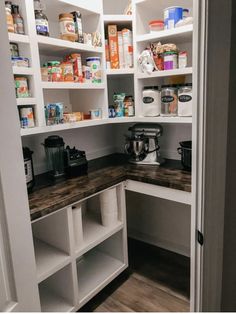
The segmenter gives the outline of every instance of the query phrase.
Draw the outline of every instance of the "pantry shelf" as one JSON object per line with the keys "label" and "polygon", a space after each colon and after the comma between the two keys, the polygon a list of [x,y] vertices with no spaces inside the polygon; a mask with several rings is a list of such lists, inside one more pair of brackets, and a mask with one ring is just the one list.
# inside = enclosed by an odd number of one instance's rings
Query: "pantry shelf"
{"label": "pantry shelf", "polygon": [[29,40],[29,36],[27,35],[23,35],[12,33],[8,33],[9,40],[10,42],[21,43],[27,43],[31,42]]}
{"label": "pantry shelf", "polygon": [[18,98],[16,99],[17,105],[18,106],[27,105],[31,105],[36,104],[36,98],[28,97],[30,98]]}
{"label": "pantry shelf", "polygon": [[43,89],[75,89],[90,90],[94,90],[101,89],[101,90],[105,89],[105,84],[101,83],[83,83],[57,82],[42,82],[41,84]]}
{"label": "pantry shelf", "polygon": [[76,250],[76,256],[78,257],[87,252],[114,234],[119,231],[123,228],[123,223],[119,221],[114,225],[110,227],[105,227],[99,223],[96,215],[89,215],[83,219],[83,238],[84,238],[82,246]]}
{"label": "pantry shelf", "polygon": [[78,43],[68,41],[60,39],[43,36],[37,35],[37,39],[40,53],[47,55],[51,55],[58,56],[64,55],[67,53],[71,53],[72,51],[77,52],[84,52],[99,53],[103,53],[103,47],[94,47],[89,45]]}
{"label": "pantry shelf", "polygon": [[66,300],[54,292],[49,289],[43,287],[42,289],[41,287],[39,288],[40,294],[40,300],[42,312],[72,312],[74,309],[74,307]]}
{"label": "pantry shelf", "polygon": [[34,240],[35,254],[36,261],[37,275],[38,283],[40,283],[51,275],[65,266],[70,263],[70,258],[67,254],[56,248],[51,246],[46,243],[35,238]]}
{"label": "pantry shelf", "polygon": [[115,75],[113,76],[118,75],[133,75],[134,73],[134,68],[127,68],[125,69],[107,69],[106,72],[107,75],[110,76]]}
{"label": "pantry shelf", "polygon": [[107,25],[113,23],[119,26],[128,25],[132,25],[133,18],[132,15],[105,15],[103,16],[104,24]]}
{"label": "pantry shelf", "polygon": [[173,39],[177,45],[180,42],[184,42],[192,40],[193,29],[193,25],[187,25],[181,27],[168,30],[165,30],[146,34],[137,36],[136,39],[137,43],[143,43],[156,41],[160,40]]}
{"label": "pantry shelf", "polygon": [[186,75],[191,75],[193,72],[192,67],[188,67],[186,68],[178,69],[162,71],[157,71],[150,73],[152,74],[142,73],[138,73],[137,76],[138,79],[156,78],[163,77],[175,76]]}
{"label": "pantry shelf", "polygon": [[14,66],[13,69],[13,74],[16,75],[32,75],[34,74],[33,69],[34,68],[26,67],[20,67]]}
{"label": "pantry shelf", "polygon": [[80,303],[84,303],[111,281],[120,273],[127,267],[123,262],[99,251],[94,249],[85,255],[82,260],[77,263],[78,274],[79,294]]}

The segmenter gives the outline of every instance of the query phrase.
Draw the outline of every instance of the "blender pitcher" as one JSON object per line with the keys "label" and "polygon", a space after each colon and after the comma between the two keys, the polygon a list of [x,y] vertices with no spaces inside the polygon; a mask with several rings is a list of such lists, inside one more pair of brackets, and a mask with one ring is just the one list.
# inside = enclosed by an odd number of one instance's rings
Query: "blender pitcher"
{"label": "blender pitcher", "polygon": [[58,178],[64,175],[64,146],[65,144],[63,138],[62,138],[58,136],[48,136],[50,137],[46,138],[43,145],[45,149],[47,164],[48,170],[54,178]]}

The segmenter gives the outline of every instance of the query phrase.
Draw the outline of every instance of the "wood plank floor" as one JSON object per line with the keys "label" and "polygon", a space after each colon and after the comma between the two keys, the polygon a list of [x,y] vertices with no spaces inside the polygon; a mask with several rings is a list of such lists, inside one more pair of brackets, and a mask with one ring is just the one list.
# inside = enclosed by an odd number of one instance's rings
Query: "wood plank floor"
{"label": "wood plank floor", "polygon": [[189,258],[133,240],[129,240],[129,269],[115,280],[79,311],[82,312],[189,312],[190,270],[190,263]]}

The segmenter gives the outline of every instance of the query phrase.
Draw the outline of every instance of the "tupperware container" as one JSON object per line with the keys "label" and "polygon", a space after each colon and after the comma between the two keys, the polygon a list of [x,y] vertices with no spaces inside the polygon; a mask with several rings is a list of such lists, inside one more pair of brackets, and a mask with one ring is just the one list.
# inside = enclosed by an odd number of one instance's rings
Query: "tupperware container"
{"label": "tupperware container", "polygon": [[162,20],[152,20],[154,21],[150,21],[149,24],[150,31],[151,33],[154,32],[164,30],[164,21]]}

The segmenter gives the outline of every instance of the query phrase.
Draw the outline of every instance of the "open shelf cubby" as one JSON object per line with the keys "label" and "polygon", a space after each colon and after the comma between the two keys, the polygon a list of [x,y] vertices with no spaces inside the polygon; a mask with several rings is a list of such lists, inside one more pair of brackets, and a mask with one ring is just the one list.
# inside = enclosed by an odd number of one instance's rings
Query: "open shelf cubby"
{"label": "open shelf cubby", "polygon": [[124,248],[124,238],[123,229],[94,248],[87,253],[80,257],[77,261],[78,284],[79,286],[79,298],[80,304],[84,304],[92,297],[97,293],[127,267],[126,254]]}
{"label": "open shelf cubby", "polygon": [[[78,257],[90,250],[97,245],[115,233],[123,228],[124,224],[123,215],[121,205],[120,185],[119,187],[114,187],[90,198],[83,202],[77,205],[72,207],[72,213],[74,229],[74,236],[76,252],[76,256]],[[111,197],[112,194],[113,198],[110,200],[110,204],[109,213],[104,213],[104,209],[102,210],[101,198]],[[102,215],[105,215],[106,217],[102,219]],[[116,214],[113,213],[113,209],[116,213]],[[114,214],[116,217],[114,219]]]}
{"label": "open shelf cubby", "polygon": [[37,272],[37,278],[39,283],[47,278],[54,273],[59,270],[70,262],[70,244],[68,226],[67,210],[62,210],[33,223],[32,226],[33,233],[35,246],[35,253]]}

